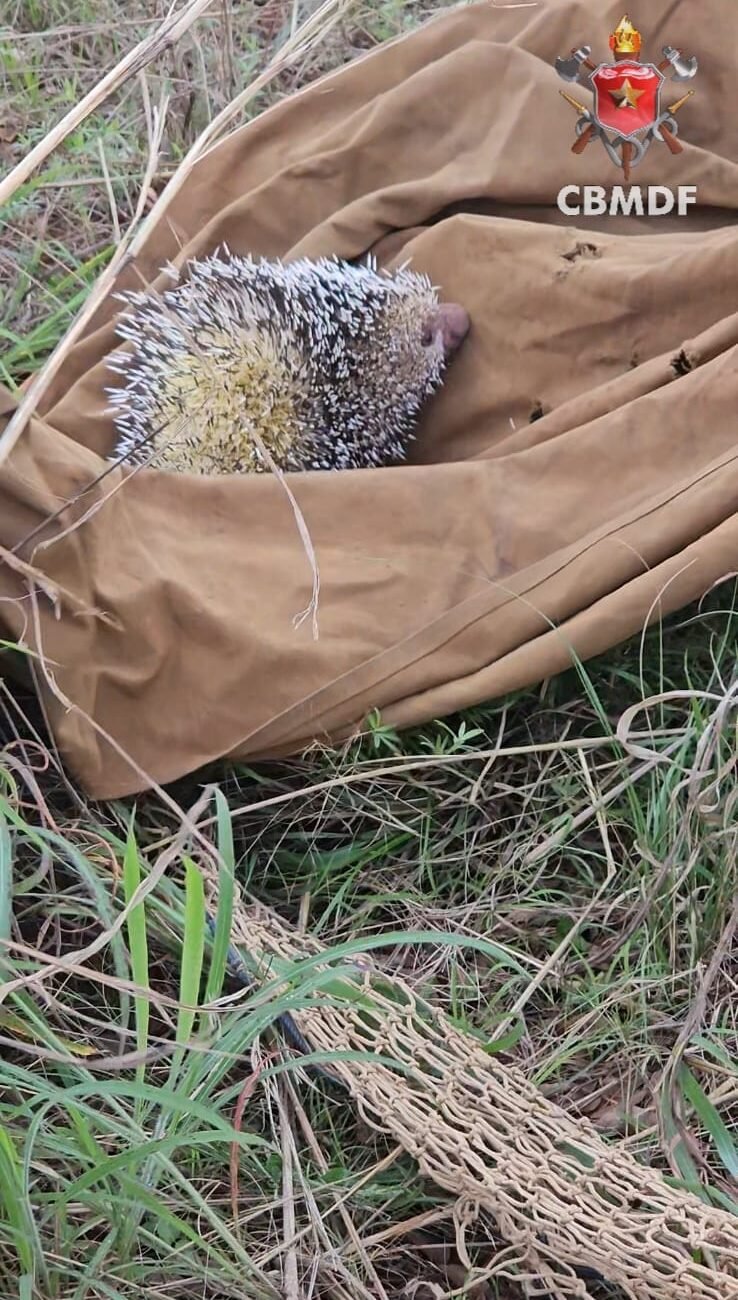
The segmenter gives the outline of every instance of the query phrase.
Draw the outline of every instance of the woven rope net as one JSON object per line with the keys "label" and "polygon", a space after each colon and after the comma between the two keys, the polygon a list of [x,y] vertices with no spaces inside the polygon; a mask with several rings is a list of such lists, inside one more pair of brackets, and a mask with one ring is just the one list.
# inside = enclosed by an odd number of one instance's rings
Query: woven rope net
{"label": "woven rope net", "polygon": [[[640,1164],[622,1144],[605,1142],[589,1122],[572,1117],[542,1096],[520,1071],[502,1062],[416,997],[400,979],[386,976],[363,961],[344,982],[347,998],[336,997],[336,985],[315,994],[314,1004],[294,1016],[313,1051],[365,1053],[363,1060],[330,1061],[330,1070],[345,1083],[363,1119],[374,1129],[392,1136],[416,1161],[421,1173],[457,1198],[457,1239],[465,1224],[487,1214],[511,1249],[501,1252],[499,1273],[515,1278],[530,1296],[588,1297],[587,1285],[573,1270],[592,1269],[635,1300],[738,1300],[738,1219],[668,1185],[660,1173]],[[234,907],[232,939],[240,948],[263,957],[266,977],[274,979],[276,963],[318,957],[323,949],[310,937],[293,933],[271,912],[253,904]]]}

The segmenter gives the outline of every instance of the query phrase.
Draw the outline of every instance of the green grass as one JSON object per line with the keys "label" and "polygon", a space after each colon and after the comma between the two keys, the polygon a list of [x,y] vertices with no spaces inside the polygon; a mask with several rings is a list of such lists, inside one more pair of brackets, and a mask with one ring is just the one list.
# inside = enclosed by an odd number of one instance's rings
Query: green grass
{"label": "green grass", "polygon": [[[204,942],[203,899],[195,847],[180,844],[180,820],[154,798],[89,808],[74,800],[47,748],[33,740],[34,703],[0,685],[0,940],[11,940],[0,959],[0,1295],[28,1300],[181,1300],[280,1295],[292,1254],[306,1294],[394,1296],[414,1280],[452,1290],[465,1284],[446,1198],[382,1137],[371,1133],[343,1097],[274,1056],[269,1027],[278,1012],[309,1000],[306,986],[235,997],[225,976],[225,947],[235,886],[246,887],[290,922],[302,921],[334,954],[344,944],[407,936],[374,951],[377,959],[526,1072],[545,1093],[712,1203],[735,1209],[738,1166],[738,1055],[735,946],[729,929],[736,895],[736,592],[728,581],[709,600],[621,649],[520,696],[399,736],[376,717],[360,743],[291,763],[221,769],[209,812],[211,835],[221,854],[220,906],[213,945]],[[130,217],[146,157],[140,90],[132,83],[83,126],[1,216],[0,367],[5,383],[22,383],[60,339],[114,245],[115,228],[99,156],[102,142],[120,226]],[[2,144],[4,164],[17,160],[142,32],[155,5],[25,0],[0,19],[0,89],[15,136]],[[222,14],[217,10],[148,76],[153,103],[163,87],[173,95],[161,181],[196,133],[285,31],[292,10],[245,5],[233,9],[230,59],[223,57]],[[387,3],[358,11],[298,75],[303,81],[415,21],[431,6]],[[122,910],[168,852],[172,861],[156,887],[121,920]],[[619,718],[639,701],[637,748],[615,737]],[[185,810],[198,800],[203,784],[193,776],[173,791]],[[495,1244],[471,1232],[470,1256],[483,1267]],[[297,81],[291,75],[269,93],[282,95]],[[520,1296],[501,1283],[485,1295]],[[285,1124],[295,1149],[285,1165]],[[305,1111],[289,1110],[292,1085]]]}

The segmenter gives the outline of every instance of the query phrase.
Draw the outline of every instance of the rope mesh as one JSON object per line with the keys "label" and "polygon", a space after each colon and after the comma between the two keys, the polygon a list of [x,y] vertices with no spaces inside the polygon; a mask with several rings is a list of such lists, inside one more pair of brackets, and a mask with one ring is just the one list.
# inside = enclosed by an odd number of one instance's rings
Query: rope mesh
{"label": "rope mesh", "polygon": [[[330,994],[315,992],[314,1005],[294,1016],[313,1051],[367,1053],[365,1060],[330,1061],[330,1069],[343,1080],[366,1124],[394,1138],[416,1161],[421,1173],[457,1198],[457,1237],[478,1214],[490,1214],[500,1235],[516,1250],[501,1252],[499,1272],[521,1281],[528,1295],[587,1296],[589,1290],[573,1269],[592,1269],[636,1300],[738,1300],[738,1219],[668,1185],[660,1173],[641,1165],[622,1144],[605,1142],[589,1121],[574,1118],[542,1096],[521,1071],[484,1052],[479,1044],[417,998],[403,981],[381,974],[363,961],[344,985],[355,993],[337,1004],[333,985]],[[252,953],[292,962],[324,951],[312,938],[291,932],[273,913],[257,905],[235,905],[232,940]],[[391,1057],[397,1068],[376,1058]]]}

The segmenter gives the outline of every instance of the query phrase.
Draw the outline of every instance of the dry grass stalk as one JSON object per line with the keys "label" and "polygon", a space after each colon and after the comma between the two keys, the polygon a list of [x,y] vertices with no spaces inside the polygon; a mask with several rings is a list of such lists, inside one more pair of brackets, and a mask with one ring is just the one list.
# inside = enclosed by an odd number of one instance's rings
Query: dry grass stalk
{"label": "dry grass stalk", "polygon": [[[131,256],[135,258],[146,241],[152,228],[161,220],[163,214],[186,180],[192,168],[208,149],[216,143],[229,125],[267,85],[296,61],[307,54],[322,40],[348,7],[349,0],[325,0],[311,16],[303,22],[285,42],[263,70],[210,122],[191,147],[147,216],[131,246]],[[324,83],[329,77],[321,78]]]}
{"label": "dry grass stalk", "polygon": [[116,90],[174,44],[211,5],[214,0],[190,0],[181,11],[168,15],[156,30],[142,40],[83,97],[8,174],[0,184],[0,207],[9,201],[15,193],[68,136]]}
{"label": "dry grass stalk", "polygon": [[128,249],[133,230],[143,214],[156,167],[164,127],[165,103],[159,109],[153,109],[149,156],[136,209],[130,226],[74,322],[27,387],[19,404],[0,439],[0,467],[7,459],[44,393],[57,373],[69,351],[80,337],[105,294],[111,289]]}

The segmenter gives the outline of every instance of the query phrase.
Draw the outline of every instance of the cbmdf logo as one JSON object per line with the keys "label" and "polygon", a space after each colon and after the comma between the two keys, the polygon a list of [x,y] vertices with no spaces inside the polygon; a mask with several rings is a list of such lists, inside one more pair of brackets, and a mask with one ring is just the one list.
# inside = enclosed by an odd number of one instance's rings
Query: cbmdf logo
{"label": "cbmdf logo", "polygon": [[691,88],[666,105],[669,81],[682,85],[691,81],[697,73],[697,59],[669,46],[663,47],[659,63],[641,61],[642,37],[626,13],[610,37],[611,61],[596,63],[590,58],[591,47],[586,45],[573,49],[569,56],[557,58],[554,67],[565,82],[583,85],[585,76],[594,95],[590,108],[565,91],[561,94],[578,113],[572,152],[580,155],[589,144],[598,141],[628,182],[632,170],[641,162],[652,143],[665,144],[674,155],[682,151],[676,115],[694,92]]}

